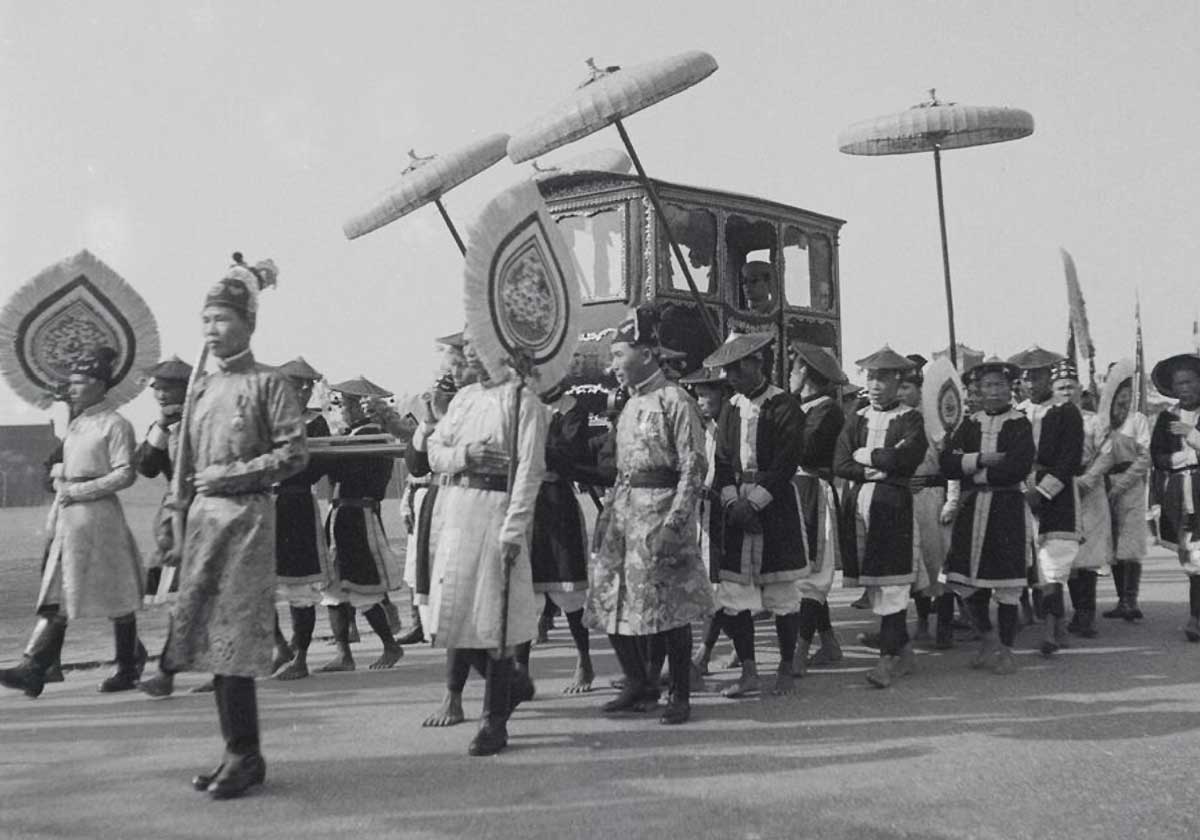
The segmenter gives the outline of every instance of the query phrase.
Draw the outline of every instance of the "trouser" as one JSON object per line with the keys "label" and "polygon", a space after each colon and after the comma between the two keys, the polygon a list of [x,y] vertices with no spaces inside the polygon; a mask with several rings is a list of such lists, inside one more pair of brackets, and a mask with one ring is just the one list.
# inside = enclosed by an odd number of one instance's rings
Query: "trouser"
{"label": "trouser", "polygon": [[829,607],[828,602],[821,602],[814,599],[805,598],[801,600],[797,623],[798,639],[810,644],[816,633],[824,633],[832,630]]}
{"label": "trouser", "polygon": [[[997,604],[997,618],[999,641],[1006,647],[1011,647],[1015,640],[1018,625],[1019,611],[1018,604],[1002,601]],[[990,633],[993,628],[990,618],[990,603],[992,595],[991,590],[978,589],[965,600],[979,632],[985,634]]]}
{"label": "trouser", "polygon": [[628,689],[635,690],[639,687],[644,691],[654,690],[647,667],[646,650],[649,638],[657,637],[656,645],[661,647],[668,665],[670,678],[669,691],[672,702],[686,704],[690,701],[690,682],[692,635],[691,624],[654,634],[640,635],[609,634],[609,639],[625,677]]}
{"label": "trouser", "polygon": [[909,641],[906,618],[906,610],[881,616],[880,621],[880,650],[882,655],[891,656],[898,656]]}

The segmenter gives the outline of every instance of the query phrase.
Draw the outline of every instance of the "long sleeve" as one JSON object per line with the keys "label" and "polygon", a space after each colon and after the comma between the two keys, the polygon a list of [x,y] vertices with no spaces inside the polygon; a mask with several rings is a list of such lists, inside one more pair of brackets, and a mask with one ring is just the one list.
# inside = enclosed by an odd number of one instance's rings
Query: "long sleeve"
{"label": "long sleeve", "polygon": [[757,483],[775,498],[789,489],[804,452],[804,414],[798,403],[791,396],[781,395],[764,407],[764,416],[773,431],[773,452],[769,464],[759,464],[759,479]]}
{"label": "long sleeve", "polygon": [[735,482],[737,459],[738,438],[740,429],[740,412],[735,406],[725,406],[718,419],[714,451],[713,490],[717,496],[721,496],[723,488],[730,488],[729,501],[736,497]]}
{"label": "long sleeve", "polygon": [[1050,410],[1043,419],[1037,455],[1038,467],[1046,472],[1038,481],[1037,489],[1046,499],[1052,499],[1068,486],[1081,467],[1084,441],[1084,426],[1082,414],[1073,404],[1065,403]]}
{"label": "long sleeve", "polygon": [[861,482],[865,480],[865,467],[854,460],[853,455],[858,446],[858,428],[861,418],[857,415],[852,415],[845,423],[838,438],[834,452],[833,471],[835,475],[852,481]]}
{"label": "long sleeve", "polygon": [[147,478],[154,478],[163,474],[169,481],[172,476],[172,467],[169,451],[170,432],[163,429],[159,422],[154,422],[148,431],[146,437],[137,447],[134,458],[135,467],[138,473]]}
{"label": "long sleeve", "polygon": [[413,435],[409,445],[406,449],[404,458],[406,469],[411,477],[420,477],[430,474],[432,471],[428,455],[428,441],[434,429],[427,428],[425,424],[421,424]]}
{"label": "long sleeve", "polygon": [[472,386],[457,393],[452,399],[446,414],[438,423],[436,428],[427,440],[427,459],[432,471],[444,475],[452,475],[467,471],[467,444],[458,442],[456,433],[464,410],[478,386]]}
{"label": "long sleeve", "polygon": [[893,444],[883,446],[872,450],[871,455],[872,466],[890,476],[911,477],[924,460],[928,446],[921,414],[916,411],[908,411],[891,420],[894,428],[898,425],[901,431],[901,437]]}
{"label": "long sleeve", "polygon": [[1022,418],[1005,424],[1001,431],[1002,458],[1001,462],[986,469],[988,484],[1001,487],[1020,484],[1025,480],[1033,468],[1036,457],[1036,450],[1033,439],[1032,425],[1027,420]]}
{"label": "long sleeve", "polygon": [[267,451],[255,457],[207,467],[217,473],[217,479],[213,483],[218,493],[233,493],[264,488],[304,470],[309,460],[304,423],[300,407],[292,390],[280,376],[263,377],[261,386],[265,391],[262,402],[266,417],[262,418],[269,438]]}
{"label": "long sleeve", "polygon": [[678,389],[677,398],[669,403],[671,415],[667,422],[671,423],[678,461],[679,478],[672,505],[665,518],[665,525],[676,530],[683,528],[698,505],[703,494],[707,468],[703,422],[697,406],[691,398]]}
{"label": "long sleeve", "polygon": [[1161,470],[1170,470],[1173,466],[1172,456],[1181,449],[1180,439],[1170,432],[1169,426],[1171,422],[1179,420],[1179,416],[1169,411],[1163,411],[1158,414],[1151,436],[1150,447],[1151,458],[1154,467]]}
{"label": "long sleeve", "polygon": [[[536,501],[545,471],[545,457],[546,439],[549,415],[529,388],[521,390],[521,401],[519,411],[518,461],[513,486],[509,488],[509,502],[500,534],[500,541],[506,543],[523,543],[532,520]],[[507,392],[503,401],[509,406],[516,395],[515,387],[505,386]]]}
{"label": "long sleeve", "polygon": [[968,457],[972,455],[977,457],[969,458],[972,463],[976,461],[978,456],[977,447],[971,448],[968,443],[967,436],[979,426],[971,417],[961,422],[945,442],[944,448],[939,457],[939,467],[943,475],[952,480],[970,480],[975,471],[966,469]]}
{"label": "long sleeve", "polygon": [[93,479],[66,484],[59,491],[63,498],[75,502],[86,502],[109,496],[132,485],[137,480],[133,462],[136,439],[132,424],[120,417],[115,415],[105,432],[105,439],[110,470],[107,474]]}

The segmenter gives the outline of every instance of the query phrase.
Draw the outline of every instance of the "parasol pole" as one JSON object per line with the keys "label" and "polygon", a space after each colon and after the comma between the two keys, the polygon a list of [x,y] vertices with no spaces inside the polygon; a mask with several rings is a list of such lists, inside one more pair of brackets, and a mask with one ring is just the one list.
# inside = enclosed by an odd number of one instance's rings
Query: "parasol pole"
{"label": "parasol pole", "polygon": [[[509,420],[510,430],[508,445],[509,450],[508,475],[508,501],[510,504],[515,486],[518,466],[521,400],[526,382],[526,365],[519,359],[513,366],[517,379]],[[499,646],[501,659],[507,656],[508,640],[508,623],[512,568],[516,559],[502,555],[502,581]]]}
{"label": "parasol pole", "polygon": [[176,561],[163,567],[153,603],[163,603],[168,600],[170,590],[177,574],[178,565],[182,562],[185,542],[187,507],[185,503],[187,475],[189,468],[188,438],[190,422],[194,406],[197,385],[205,367],[209,349],[208,344],[205,340],[198,354],[187,385],[180,422],[180,431],[176,451],[173,455],[172,496],[173,506],[171,524],[173,545],[171,555]]}
{"label": "parasol pole", "polygon": [[462,255],[466,256],[466,246],[439,197],[434,199],[434,203]]}
{"label": "parasol pole", "polygon": [[942,171],[941,166],[941,149],[940,144],[934,144],[933,151],[942,253],[949,334],[949,345],[950,361],[958,369],[957,348],[952,287],[944,204]]}
{"label": "parasol pole", "polygon": [[715,344],[720,345],[721,339],[707,306],[700,294],[678,243],[669,225],[656,189],[646,173],[621,119],[616,119],[614,124],[633,163],[640,179],[648,194],[656,216],[662,222],[662,226],[677,262],[682,270],[691,295],[700,309],[702,319],[709,336]]}

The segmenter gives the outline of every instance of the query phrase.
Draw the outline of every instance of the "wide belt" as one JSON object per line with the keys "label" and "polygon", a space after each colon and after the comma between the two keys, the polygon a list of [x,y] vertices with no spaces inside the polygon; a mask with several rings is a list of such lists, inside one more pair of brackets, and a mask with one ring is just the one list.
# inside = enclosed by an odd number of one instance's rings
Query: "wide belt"
{"label": "wide belt", "polygon": [[311,495],[312,491],[310,485],[289,485],[279,484],[272,489],[276,496],[306,496]]}
{"label": "wide belt", "polygon": [[947,482],[945,476],[935,475],[927,475],[923,476],[914,476],[909,481],[911,487],[915,490],[934,487],[945,487]]}
{"label": "wide belt", "polygon": [[745,470],[735,473],[735,481],[739,484],[758,484],[760,477],[766,476],[766,472],[755,470]]}
{"label": "wide belt", "polygon": [[1115,465],[1108,471],[1107,475],[1119,475],[1129,470],[1132,466],[1134,462],[1130,461],[1128,462],[1122,462]]}
{"label": "wide belt", "polygon": [[375,511],[380,510],[380,501],[372,498],[339,498],[332,499],[332,506],[335,508],[346,508],[365,509]]}
{"label": "wide belt", "polygon": [[457,487],[465,489],[475,489],[496,492],[508,492],[508,481],[506,475],[486,473],[474,473],[464,472],[450,475],[437,475],[439,485],[449,487]]}
{"label": "wide belt", "polygon": [[1025,493],[1025,488],[1023,484],[1017,484],[997,486],[970,484],[963,483],[963,493],[978,492],[1003,493]]}
{"label": "wide belt", "polygon": [[1200,464],[1196,464],[1195,465],[1191,465],[1169,468],[1165,471],[1171,474],[1180,474],[1200,471]]}
{"label": "wide belt", "polygon": [[564,480],[557,472],[547,471],[543,474],[542,482],[546,484],[554,484]]}
{"label": "wide belt", "polygon": [[625,484],[633,489],[665,489],[677,487],[681,475],[677,470],[664,469],[634,471],[617,474],[617,484]]}

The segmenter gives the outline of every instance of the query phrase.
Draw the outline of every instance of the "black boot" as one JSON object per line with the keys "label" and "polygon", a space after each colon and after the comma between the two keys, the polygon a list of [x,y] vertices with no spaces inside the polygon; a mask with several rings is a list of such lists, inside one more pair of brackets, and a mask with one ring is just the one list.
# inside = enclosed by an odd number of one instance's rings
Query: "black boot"
{"label": "black boot", "polygon": [[13,668],[0,670],[0,686],[22,691],[31,698],[39,697],[45,685],[46,672],[52,664],[60,660],[62,647],[67,623],[65,618],[56,615],[39,617],[28,651],[21,664]]}
{"label": "black boot", "polygon": [[1118,602],[1115,608],[1104,612],[1102,616],[1107,619],[1123,619],[1127,617],[1126,591],[1125,579],[1126,575],[1125,570],[1128,561],[1116,560],[1111,567],[1111,572],[1115,589],[1118,597]]}
{"label": "black boot", "polygon": [[211,680],[213,687],[214,700],[218,715],[220,729],[223,741],[226,745],[226,750],[221,760],[214,769],[207,773],[202,773],[193,777],[191,784],[194,789],[200,792],[206,792],[215,779],[220,775],[229,756],[228,745],[232,739],[227,703],[227,693],[223,690],[224,676],[214,675]]}
{"label": "black boot", "polygon": [[397,643],[401,645],[410,645],[422,643],[426,641],[419,609],[415,601],[417,593],[413,593],[414,602],[411,608],[410,628],[408,632],[396,639]]}
{"label": "black boot", "polygon": [[1098,574],[1092,570],[1081,570],[1080,572],[1083,608],[1080,614],[1078,633],[1083,638],[1094,638],[1099,635],[1095,627],[1097,588]]}
{"label": "black boot", "polygon": [[507,723],[510,712],[511,701],[510,697],[511,679],[514,666],[513,658],[508,657],[497,659],[489,657],[482,716],[480,727],[468,749],[468,754],[472,756],[487,756],[496,754],[507,746]]}
{"label": "black boot", "polygon": [[[692,632],[690,624],[663,633],[669,667],[670,683],[668,702],[660,718],[660,724],[677,725],[687,722],[690,718],[690,655],[692,644]],[[789,665],[791,656],[794,650],[788,653]]]}
{"label": "black boot", "polygon": [[228,799],[241,796],[251,787],[262,784],[265,779],[266,764],[260,751],[259,732],[255,683],[251,677],[222,676],[216,690],[221,695],[227,720],[228,730],[226,752],[222,766],[207,788],[207,792],[214,799]]}
{"label": "black boot", "polygon": [[1142,567],[1140,562],[1125,561],[1125,591],[1126,611],[1125,620],[1130,622],[1142,620],[1144,616],[1138,605]]}
{"label": "black boot", "polygon": [[138,650],[137,627],[135,618],[131,616],[114,620],[113,627],[117,670],[99,685],[98,690],[102,693],[112,693],[131,690],[137,687],[140,672]]}

